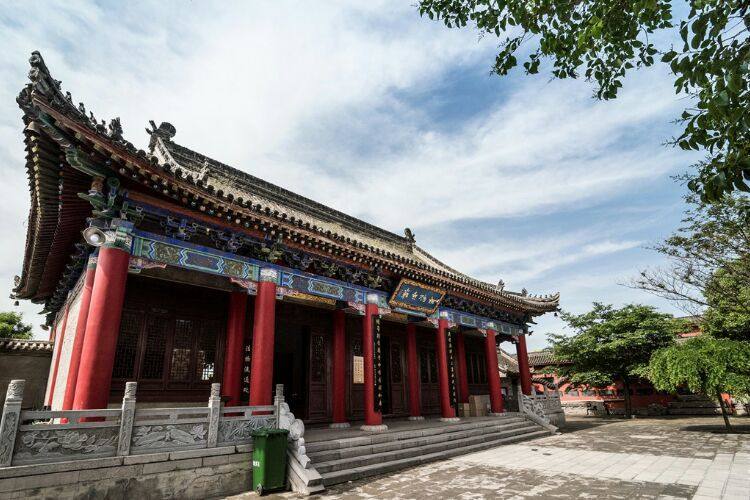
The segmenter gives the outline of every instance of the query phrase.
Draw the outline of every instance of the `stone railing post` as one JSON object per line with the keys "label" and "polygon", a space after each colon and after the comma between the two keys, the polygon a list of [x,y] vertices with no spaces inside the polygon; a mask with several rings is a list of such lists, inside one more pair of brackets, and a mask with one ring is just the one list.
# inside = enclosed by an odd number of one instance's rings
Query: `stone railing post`
{"label": "stone railing post", "polygon": [[6,396],[0,421],[0,467],[10,466],[12,461],[14,446],[19,423],[25,382],[24,380],[11,380],[6,392]]}
{"label": "stone railing post", "polygon": [[281,405],[285,402],[284,393],[284,388],[283,384],[277,384],[276,387],[274,401],[275,408],[274,410],[276,421],[276,428],[280,428],[281,414]]}
{"label": "stone railing post", "polygon": [[221,383],[213,383],[211,386],[211,391],[208,405],[209,411],[208,436],[207,439],[207,448],[217,447],[218,438],[219,424],[221,410],[221,398],[220,394],[221,388]]}
{"label": "stone railing post", "polygon": [[130,454],[131,438],[134,421],[136,400],[137,382],[127,382],[122,403],[122,410],[120,424],[120,429],[118,437],[118,443],[117,456],[126,456]]}

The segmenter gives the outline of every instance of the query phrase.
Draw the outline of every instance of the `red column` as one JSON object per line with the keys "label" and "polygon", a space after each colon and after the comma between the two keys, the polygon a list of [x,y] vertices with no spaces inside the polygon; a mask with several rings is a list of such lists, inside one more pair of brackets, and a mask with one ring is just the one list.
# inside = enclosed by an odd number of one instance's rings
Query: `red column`
{"label": "red column", "polygon": [[448,361],[446,337],[448,333],[448,319],[441,317],[438,321],[438,328],[436,332],[436,346],[438,366],[438,373],[440,396],[440,400],[442,420],[455,420],[455,410],[451,405],[450,399]]}
{"label": "red column", "polygon": [[531,376],[529,367],[527,350],[526,346],[525,335],[520,335],[516,337],[517,341],[516,345],[518,362],[521,382],[522,393],[526,395],[531,395]]}
{"label": "red column", "polygon": [[99,409],[106,408],[108,403],[112,374],[126,285],[129,257],[129,253],[121,248],[109,247],[100,247],[84,338],[73,405],[73,409]]}
{"label": "red column", "polygon": [[331,427],[338,428],[349,427],[346,416],[346,365],[347,361],[346,352],[345,321],[345,315],[344,311],[339,309],[334,311],[333,316],[333,388],[332,406],[333,414],[333,423]]}
{"label": "red column", "polygon": [[363,346],[364,368],[364,395],[365,425],[361,427],[364,430],[385,430],[388,428],[382,424],[382,416],[381,412],[375,410],[375,398],[374,381],[375,377],[374,368],[374,358],[373,341],[374,337],[373,326],[373,318],[379,313],[377,295],[372,295],[368,294],[363,326],[363,337],[362,342]]}
{"label": "red column", "polygon": [[464,333],[458,332],[456,340],[457,375],[458,381],[458,400],[462,403],[468,403],[469,399],[469,391],[467,370]]}
{"label": "red column", "polygon": [[96,257],[91,256],[89,260],[81,294],[79,314],[77,319],[75,337],[71,352],[66,388],[62,410],[71,410],[73,406],[78,377],[79,369],[84,341],[86,328],[95,276],[96,268]]}
{"label": "red column", "polygon": [[272,405],[272,395],[275,323],[276,289],[276,282],[279,275],[275,269],[261,269],[255,302],[250,383],[250,405]]}
{"label": "red column", "polygon": [[65,307],[60,328],[56,331],[55,344],[56,354],[50,382],[50,390],[47,405],[51,407],[54,395],[57,376],[65,334],[69,309],[69,304],[65,306]]}
{"label": "red column", "polygon": [[406,328],[407,336],[407,347],[408,384],[409,396],[410,420],[423,420],[424,417],[421,416],[421,385],[419,377],[416,335],[416,325],[412,323],[408,323]]}
{"label": "red column", "polygon": [[238,291],[232,291],[229,296],[229,305],[226,335],[226,344],[222,380],[222,389],[223,395],[228,397],[226,406],[235,406],[240,404],[242,389],[241,381],[242,379],[244,339],[247,304],[247,293]]}
{"label": "red column", "polygon": [[501,388],[501,384],[498,366],[498,361],[497,350],[495,341],[496,333],[494,330],[488,329],[486,333],[485,344],[485,352],[488,386],[489,384],[491,411],[497,414],[504,412]]}

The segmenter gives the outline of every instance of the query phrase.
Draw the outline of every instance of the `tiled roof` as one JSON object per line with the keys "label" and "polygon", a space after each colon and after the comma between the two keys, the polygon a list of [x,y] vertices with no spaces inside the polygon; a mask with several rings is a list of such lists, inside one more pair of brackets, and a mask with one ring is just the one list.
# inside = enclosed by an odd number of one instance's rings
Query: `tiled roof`
{"label": "tiled roof", "polygon": [[513,355],[506,352],[500,347],[498,350],[498,364],[501,371],[509,373],[519,373],[517,358]]}
{"label": "tiled roof", "polygon": [[[534,351],[528,352],[528,356],[529,362],[530,367],[542,367],[556,364],[560,364],[556,360],[555,362],[552,351],[548,350],[541,350],[539,351]],[[513,359],[517,362],[517,355],[512,355]]]}
{"label": "tiled roof", "polygon": [[88,190],[88,176],[80,173],[94,170],[98,176],[117,172],[131,183],[137,183],[153,196],[172,199],[192,210],[208,208],[207,217],[245,227],[253,226],[270,235],[284,235],[287,240],[325,254],[355,262],[399,276],[410,278],[454,292],[459,298],[477,299],[483,304],[533,316],[556,310],[559,304],[559,293],[540,296],[507,291],[503,287],[472,278],[451,268],[417,246],[411,230],[400,236],[320,204],[176,144],[172,139],[176,132],[173,126],[163,122],[158,128],[153,124],[148,152],[138,149],[123,137],[119,119],[112,120],[107,126],[81,104],[75,106],[70,92],[63,94],[60,82],[52,77],[40,54],[34,51],[31,58],[30,82],[16,99],[23,111],[27,149],[27,167],[32,198],[24,266],[14,290],[17,297],[42,302],[59,293],[63,296],[68,289],[59,283],[74,283],[77,274],[66,267],[83,223],[92,210],[77,194]]}
{"label": "tiled roof", "polygon": [[22,352],[45,353],[52,353],[53,346],[53,342],[40,340],[16,339],[0,338],[0,352]]}

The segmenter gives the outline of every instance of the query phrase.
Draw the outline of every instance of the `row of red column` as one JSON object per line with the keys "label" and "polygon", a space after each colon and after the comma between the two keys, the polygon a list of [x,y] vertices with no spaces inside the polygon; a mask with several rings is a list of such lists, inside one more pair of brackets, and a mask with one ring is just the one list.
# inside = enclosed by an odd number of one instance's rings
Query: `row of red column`
{"label": "row of red column", "polygon": [[[101,247],[96,259],[91,260],[84,280],[75,338],[72,348],[63,409],[107,408],[127,276],[129,252],[115,247]],[[262,269],[255,300],[250,390],[250,405],[269,405],[272,401],[273,359],[275,324],[276,270]],[[223,383],[223,391],[230,405],[237,405],[241,399],[244,331],[246,321],[247,295],[241,292],[235,292],[230,295]],[[366,305],[363,326],[365,425],[372,429],[383,428],[381,412],[375,408],[373,319],[378,313],[377,296],[370,296]],[[452,419],[456,416],[450,397],[447,344],[448,319],[440,317],[436,334],[436,349],[438,360],[438,374],[442,418]],[[333,352],[333,394],[340,395],[346,392],[345,320],[343,311],[336,311],[334,319]],[[409,324],[407,328],[407,350],[409,377],[410,413],[412,418],[421,418],[416,337],[415,325]],[[495,332],[488,329],[485,343],[492,412],[503,412],[499,374],[492,360],[496,359]],[[469,399],[463,336],[459,333],[456,344],[458,361],[458,397],[462,403]],[[517,343],[523,392],[529,395],[531,386],[524,336],[520,336]],[[333,397],[333,424],[346,424],[345,398]],[[61,344],[64,324],[56,340]],[[52,370],[54,380],[58,369],[56,365]],[[48,400],[53,398],[54,382]]]}

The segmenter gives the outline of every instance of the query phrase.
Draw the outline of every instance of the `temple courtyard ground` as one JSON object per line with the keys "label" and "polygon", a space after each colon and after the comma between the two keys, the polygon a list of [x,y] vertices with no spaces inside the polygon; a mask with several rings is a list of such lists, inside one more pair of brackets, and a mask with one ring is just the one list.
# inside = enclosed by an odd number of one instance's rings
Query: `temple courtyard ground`
{"label": "temple courtyard ground", "polygon": [[[573,417],[560,434],[514,445],[505,446],[409,469],[396,473],[333,486],[322,497],[328,499],[426,499],[555,498],[626,499],[645,498],[682,499],[750,499],[750,418],[734,419],[735,425],[744,430],[745,434],[723,434],[720,418],[648,418],[625,420]],[[294,498],[295,494],[283,493],[266,498]],[[231,498],[244,499],[254,497],[254,492]]]}

